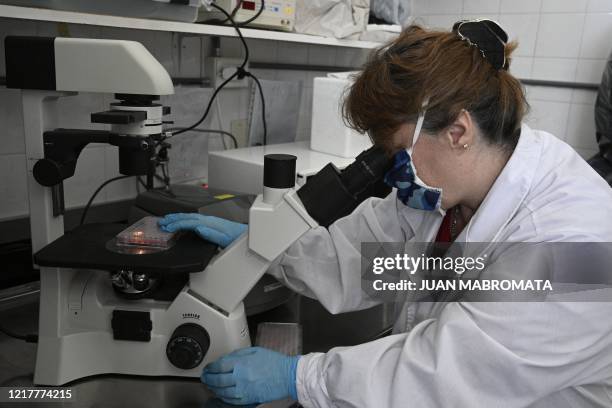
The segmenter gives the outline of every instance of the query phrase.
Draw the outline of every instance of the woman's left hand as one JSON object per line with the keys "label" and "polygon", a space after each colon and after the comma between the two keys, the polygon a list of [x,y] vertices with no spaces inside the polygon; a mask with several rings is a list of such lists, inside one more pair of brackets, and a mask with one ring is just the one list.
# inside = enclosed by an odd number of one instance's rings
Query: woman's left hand
{"label": "woman's left hand", "polygon": [[235,351],[209,364],[204,368],[201,379],[216,395],[225,402],[238,405],[269,402],[290,397],[297,401],[296,378],[297,365],[300,356],[287,356],[272,350],[259,347],[250,347]]}

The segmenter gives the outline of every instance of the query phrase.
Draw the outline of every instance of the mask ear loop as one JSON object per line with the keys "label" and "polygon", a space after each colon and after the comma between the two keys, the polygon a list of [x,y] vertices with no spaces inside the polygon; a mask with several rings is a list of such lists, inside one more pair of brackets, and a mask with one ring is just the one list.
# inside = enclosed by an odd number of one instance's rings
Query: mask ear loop
{"label": "mask ear loop", "polygon": [[[406,150],[409,156],[412,157],[412,152],[413,148],[416,144],[420,135],[422,127],[424,122],[425,116],[429,102],[429,98],[428,97],[424,99],[422,104],[421,111],[419,114],[415,128],[412,144],[410,148]],[[446,212],[440,206],[438,210],[443,217]],[[418,175],[414,174],[417,178],[418,180]]]}
{"label": "mask ear loop", "polygon": [[415,128],[414,135],[413,133],[412,143],[411,147],[406,150],[409,155],[411,155],[413,148],[416,144],[420,135],[421,131],[424,121],[427,108],[426,108],[429,102],[429,98],[425,98],[422,105],[421,110],[419,114]]}

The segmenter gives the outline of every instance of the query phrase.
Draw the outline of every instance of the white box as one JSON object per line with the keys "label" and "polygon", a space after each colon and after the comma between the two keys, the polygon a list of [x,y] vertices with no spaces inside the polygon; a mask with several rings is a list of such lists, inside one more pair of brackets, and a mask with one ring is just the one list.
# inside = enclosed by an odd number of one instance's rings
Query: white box
{"label": "white box", "polygon": [[307,141],[244,148],[209,152],[208,163],[208,187],[220,190],[226,190],[230,192],[249,194],[261,194],[263,190],[263,164],[265,155],[279,153],[295,155],[297,159],[296,165],[297,185],[302,185],[308,177],[315,174],[330,162],[340,169],[344,168],[354,161],[354,157],[350,158],[344,158],[314,151],[309,148]]}
{"label": "white box", "polygon": [[372,143],[368,136],[357,132],[347,127],[342,119],[342,103],[345,91],[351,83],[349,79],[326,77],[318,77],[314,79],[311,136],[311,149],[321,152],[346,157],[355,157],[361,152],[371,147]]}
{"label": "white box", "polygon": [[[288,31],[293,31],[296,15],[296,0],[265,0],[265,10],[252,22],[246,26],[252,27]],[[230,14],[235,10],[233,14],[233,19],[237,24],[253,18],[258,13],[261,8],[261,0],[246,0],[239,3],[239,0],[216,0],[215,4],[222,8]],[[212,20],[226,20],[226,17],[219,11],[213,8],[209,11],[206,7],[202,7],[199,14],[198,21],[205,22]]]}

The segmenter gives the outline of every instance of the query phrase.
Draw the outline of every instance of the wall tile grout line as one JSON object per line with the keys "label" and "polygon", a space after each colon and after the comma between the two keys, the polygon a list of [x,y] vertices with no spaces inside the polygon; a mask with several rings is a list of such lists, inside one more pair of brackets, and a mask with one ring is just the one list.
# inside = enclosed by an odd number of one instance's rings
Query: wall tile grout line
{"label": "wall tile grout line", "polygon": [[[528,33],[530,41],[535,41],[532,55],[515,56],[522,59],[520,66],[526,72],[516,76],[531,78],[537,70],[539,77],[550,79],[550,72],[560,65],[577,64],[566,70],[558,69],[558,76],[573,77],[574,82],[581,78],[595,84],[598,71],[604,66],[607,57],[604,48],[608,46],[600,37],[612,34],[612,19],[592,17],[607,15],[612,11],[593,11],[589,6],[581,12],[572,11],[554,12],[546,10],[550,3],[540,2],[536,11],[521,11],[512,3],[500,0],[497,6],[496,18],[501,21],[507,16],[533,15],[527,24],[536,24],[535,34]],[[596,91],[558,88],[533,89],[528,86],[527,96],[540,120],[527,119],[533,126],[557,133],[584,156],[594,153],[593,112]],[[178,76],[190,74],[205,76],[205,58],[212,52],[209,40],[201,37],[198,41],[183,41],[181,60],[171,33],[144,33],[136,30],[86,27],[75,25],[69,25],[71,35],[76,36],[132,39],[144,43],[172,75]],[[4,131],[9,140],[0,151],[0,162],[10,163],[15,169],[12,183],[5,183],[2,191],[6,197],[15,197],[9,206],[6,199],[0,204],[0,219],[23,215],[28,203],[16,205],[23,195],[25,187],[16,184],[24,182],[26,174],[24,151],[18,139],[23,125],[16,119],[14,110],[0,110],[0,122],[7,125]],[[538,41],[542,41],[540,27],[544,19],[559,16],[558,20],[571,19],[568,15],[581,14],[583,28],[579,34],[578,57],[543,57],[536,52]],[[184,159],[185,163],[172,170],[180,180],[201,180],[207,177],[207,151],[218,147],[219,138],[182,140],[171,153]],[[84,200],[101,176],[108,177],[117,170],[111,151],[107,149],[103,160],[86,149],[96,163],[103,163],[98,170],[92,165],[82,167],[79,182],[67,187],[73,199]],[[438,22],[457,21],[471,9],[470,15],[483,15],[489,13],[478,13],[479,2],[444,3],[457,0],[435,0],[441,3],[433,6],[424,1],[411,0],[412,10],[422,8],[431,19]],[[189,122],[210,95],[206,90],[198,91],[195,87],[183,86],[180,91],[191,95],[189,99],[183,99],[180,93],[173,103],[177,124]],[[339,48],[330,49],[310,44],[305,50],[297,48],[298,60],[305,56],[306,62],[324,60],[337,65],[342,61],[361,61],[361,53]],[[221,103],[224,110],[224,127],[228,129],[231,121],[247,115],[249,97],[245,97],[245,90],[224,93]],[[57,25],[48,23],[12,24],[3,18],[0,30],[4,35],[9,33],[49,35],[57,32]],[[275,62],[286,59],[288,54],[279,55],[280,50],[295,51],[276,41],[271,44],[256,40],[254,48]],[[292,77],[301,78],[304,83],[302,93],[312,92],[310,81],[315,74],[308,71],[297,71],[291,74],[275,69],[266,71],[266,78],[278,79]],[[131,182],[117,184],[96,201],[101,203],[134,193]],[[243,52],[235,41],[222,41],[222,56],[235,56]],[[74,119],[62,111],[63,118],[58,125],[72,127],[74,122],[81,123],[82,113],[74,114]],[[298,124],[297,137],[306,139],[310,133],[308,119]],[[0,103],[14,102],[15,96],[0,88]],[[78,105],[87,110],[90,102],[85,95],[84,99],[64,105],[66,109]],[[308,106],[303,106],[312,99],[303,96],[300,108],[302,117],[307,118]],[[567,29],[553,22],[548,25],[555,30]],[[187,157],[190,150],[198,150],[197,157]],[[587,23],[598,23],[587,31]],[[481,9],[491,9],[491,15],[496,12],[485,4]],[[586,44],[592,37],[599,42]],[[521,16],[508,20],[521,22]],[[72,206],[85,204],[72,201]],[[506,13],[503,8],[515,10]],[[0,71],[5,69],[0,63]]]}

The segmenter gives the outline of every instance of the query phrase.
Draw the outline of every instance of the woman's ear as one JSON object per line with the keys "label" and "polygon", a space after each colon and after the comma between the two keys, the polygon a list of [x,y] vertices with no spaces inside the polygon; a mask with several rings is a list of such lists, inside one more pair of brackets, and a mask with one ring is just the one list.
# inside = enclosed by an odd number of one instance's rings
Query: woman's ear
{"label": "woman's ear", "polygon": [[455,120],[445,131],[445,135],[449,144],[452,149],[466,149],[474,143],[475,137],[475,132],[474,123],[471,116],[468,111],[462,110]]}

